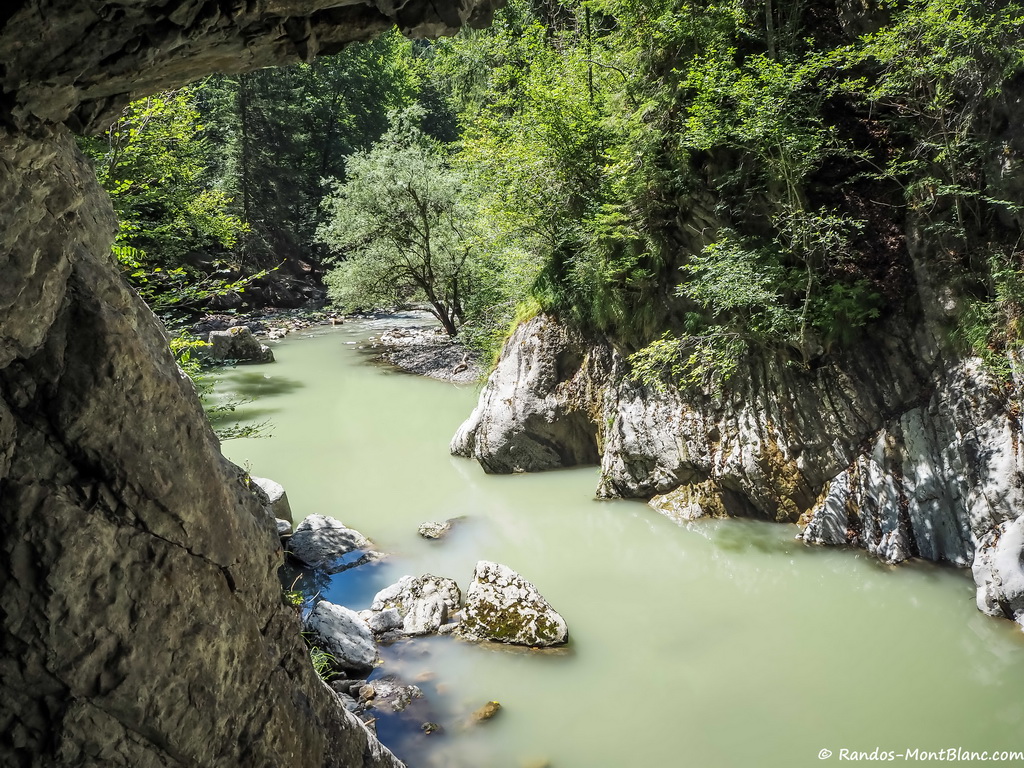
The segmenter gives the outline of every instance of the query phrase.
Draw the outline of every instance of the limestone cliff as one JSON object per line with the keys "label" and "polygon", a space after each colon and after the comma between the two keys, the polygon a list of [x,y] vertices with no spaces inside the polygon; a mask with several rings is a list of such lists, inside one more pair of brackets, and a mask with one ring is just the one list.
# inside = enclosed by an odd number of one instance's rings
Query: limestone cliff
{"label": "limestone cliff", "polygon": [[272,520],[237,469],[223,458],[189,382],[176,367],[156,319],[120,278],[109,251],[116,225],[110,204],[76,147],[68,127],[98,129],[128,98],[179,84],[214,70],[235,71],[305,58],[398,24],[411,34],[440,34],[468,21],[486,20],[491,4],[472,0],[363,4],[322,0],[173,1],[13,0],[0,9],[0,517],[4,531],[0,557],[0,764],[15,766],[399,766],[398,762],[337,700],[312,672],[293,609],[283,606],[276,571],[282,557]]}
{"label": "limestone cliff", "polygon": [[[808,543],[860,546],[890,564],[917,557],[974,567],[980,610],[1024,622],[1024,575],[1021,536],[1024,505],[1024,458],[1020,447],[1019,387],[1005,387],[989,375],[979,360],[957,356],[942,344],[934,317],[910,311],[875,329],[869,339],[811,371],[767,355],[748,359],[720,396],[644,387],[630,380],[626,361],[606,341],[582,339],[545,315],[526,322],[513,334],[481,395],[479,405],[452,441],[453,453],[477,458],[487,472],[529,471],[578,464],[600,448],[600,496],[653,497],[652,505],[679,519],[739,515],[800,523]],[[560,370],[550,362],[568,356],[578,363]]]}

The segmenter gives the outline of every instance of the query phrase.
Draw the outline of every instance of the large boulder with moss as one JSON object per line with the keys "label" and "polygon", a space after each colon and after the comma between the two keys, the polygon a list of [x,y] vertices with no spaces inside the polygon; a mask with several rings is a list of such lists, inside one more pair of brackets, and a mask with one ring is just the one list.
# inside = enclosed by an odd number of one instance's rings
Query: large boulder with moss
{"label": "large boulder with moss", "polygon": [[544,647],[565,644],[568,640],[568,630],[565,620],[546,600],[532,583],[507,566],[489,561],[478,561],[473,580],[467,591],[463,619],[455,631],[461,637],[472,640],[488,640],[511,644],[535,647]]}

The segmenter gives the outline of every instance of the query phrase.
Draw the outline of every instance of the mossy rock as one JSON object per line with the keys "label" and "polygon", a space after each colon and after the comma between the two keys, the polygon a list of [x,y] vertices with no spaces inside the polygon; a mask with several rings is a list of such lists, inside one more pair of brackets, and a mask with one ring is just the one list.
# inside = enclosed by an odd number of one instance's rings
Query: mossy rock
{"label": "mossy rock", "polygon": [[455,631],[461,637],[472,640],[491,640],[503,643],[536,647],[545,647],[565,644],[568,640],[567,624],[532,584],[507,566],[487,561],[480,561],[476,566],[473,582],[467,591],[464,618]]}

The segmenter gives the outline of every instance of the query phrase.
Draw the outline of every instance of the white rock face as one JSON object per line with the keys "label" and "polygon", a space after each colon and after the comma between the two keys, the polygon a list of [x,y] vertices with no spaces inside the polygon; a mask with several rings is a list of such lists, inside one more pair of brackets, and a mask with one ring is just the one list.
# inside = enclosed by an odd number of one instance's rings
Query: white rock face
{"label": "white rock face", "polygon": [[1024,508],[1015,425],[991,394],[998,390],[977,361],[967,360],[950,369],[942,379],[926,405],[906,411],[879,433],[869,448],[827,485],[826,491],[811,510],[801,537],[810,544],[846,544],[861,547],[888,563],[896,563],[914,556],[950,562],[967,568],[974,561],[976,544]]}
{"label": "white rock face", "polygon": [[250,475],[250,480],[258,486],[266,495],[268,499],[267,508],[275,518],[285,520],[290,524],[295,523],[286,492],[282,485],[271,479]]}
{"label": "white rock face", "polygon": [[380,591],[374,598],[371,608],[373,612],[397,611],[402,618],[402,631],[409,635],[422,635],[436,632],[447,621],[449,613],[458,610],[461,600],[461,591],[453,580],[428,574],[420,577],[404,576],[396,583]]}
{"label": "white rock face", "polygon": [[379,611],[368,610],[360,611],[358,615],[366,621],[372,632],[376,635],[402,628],[403,624],[403,619],[397,608],[392,607]]}
{"label": "white rock face", "polygon": [[598,462],[597,429],[593,416],[596,392],[590,385],[593,370],[600,367],[603,356],[600,351],[589,349],[582,338],[542,314],[527,321],[518,327],[505,345],[497,366],[481,393],[478,405],[453,438],[450,449],[453,454],[476,458],[487,473],[506,473],[543,470]]}
{"label": "white rock face", "polygon": [[306,630],[314,634],[318,645],[333,655],[337,664],[342,668],[359,673],[367,672],[372,669],[377,659],[377,653],[370,627],[357,613],[343,606],[321,601],[316,606],[305,621]]}
{"label": "white rock face", "polygon": [[489,561],[478,561],[473,580],[467,592],[464,617],[454,633],[471,640],[492,640],[505,643],[538,647],[560,645],[568,642],[568,631],[566,623],[531,583],[507,566]]}
{"label": "white rock face", "polygon": [[358,531],[349,528],[336,519],[320,515],[310,515],[303,520],[295,530],[288,544],[288,550],[295,557],[310,567],[326,570],[329,573],[336,573],[379,557],[380,553],[374,551],[372,543]]}
{"label": "white rock face", "polygon": [[978,609],[990,615],[1004,617],[1018,622],[1024,629],[1024,516],[1012,522],[1005,522],[985,536],[979,543],[973,567],[974,578],[978,587],[977,598]]}
{"label": "white rock face", "polygon": [[[745,360],[720,393],[649,387],[631,380],[628,361],[601,340],[588,340],[563,328],[551,317],[539,316],[521,325],[510,338],[475,410],[451,442],[453,454],[475,457],[488,472],[530,471],[571,464],[577,420],[585,413],[598,433],[602,452],[599,497],[652,497],[652,507],[681,522],[704,516],[748,516],[801,524],[806,543],[859,546],[889,564],[917,557],[970,567],[979,547],[991,549],[1024,510],[1024,443],[1019,413],[1024,387],[1024,360],[1013,358],[1013,386],[992,376],[979,359],[959,357],[944,346],[944,332],[928,318],[911,328],[899,319],[873,328],[869,339],[815,361],[815,366],[794,365],[791,356],[766,352]],[[977,569],[979,606],[1018,618],[1013,559],[1002,542]]]}

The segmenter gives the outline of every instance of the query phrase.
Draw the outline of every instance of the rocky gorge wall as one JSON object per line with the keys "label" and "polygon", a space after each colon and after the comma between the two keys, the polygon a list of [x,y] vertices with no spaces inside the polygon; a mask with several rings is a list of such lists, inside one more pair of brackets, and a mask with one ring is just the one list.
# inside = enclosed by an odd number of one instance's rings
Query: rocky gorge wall
{"label": "rocky gorge wall", "polygon": [[[991,377],[980,360],[954,353],[944,336],[938,302],[928,300],[876,327],[867,339],[813,370],[789,365],[781,355],[749,357],[719,396],[644,386],[630,380],[628,363],[605,339],[581,335],[544,314],[521,324],[509,339],[475,410],[452,440],[452,453],[476,458],[487,472],[531,471],[600,462],[599,497],[648,497],[652,506],[681,522],[705,516],[750,516],[800,524],[806,543],[861,547],[889,564],[916,557],[973,568],[980,610],[1024,623],[1024,460],[1020,443],[1020,378],[1009,386]],[[926,268],[918,263],[918,295],[929,300],[934,294]]]}
{"label": "rocky gorge wall", "polygon": [[171,87],[213,71],[237,71],[310,57],[398,24],[410,34],[439,34],[489,18],[489,0],[360,4],[328,0],[117,0],[15,0],[0,8],[0,518],[4,535],[0,541],[0,764],[7,766],[399,766],[399,762],[348,712],[312,670],[294,609],[284,606],[276,572],[282,556],[273,520],[241,471],[223,458],[189,381],[178,369],[157,320],[122,280],[109,252],[116,224],[111,206],[68,128],[98,130],[132,97]]}

